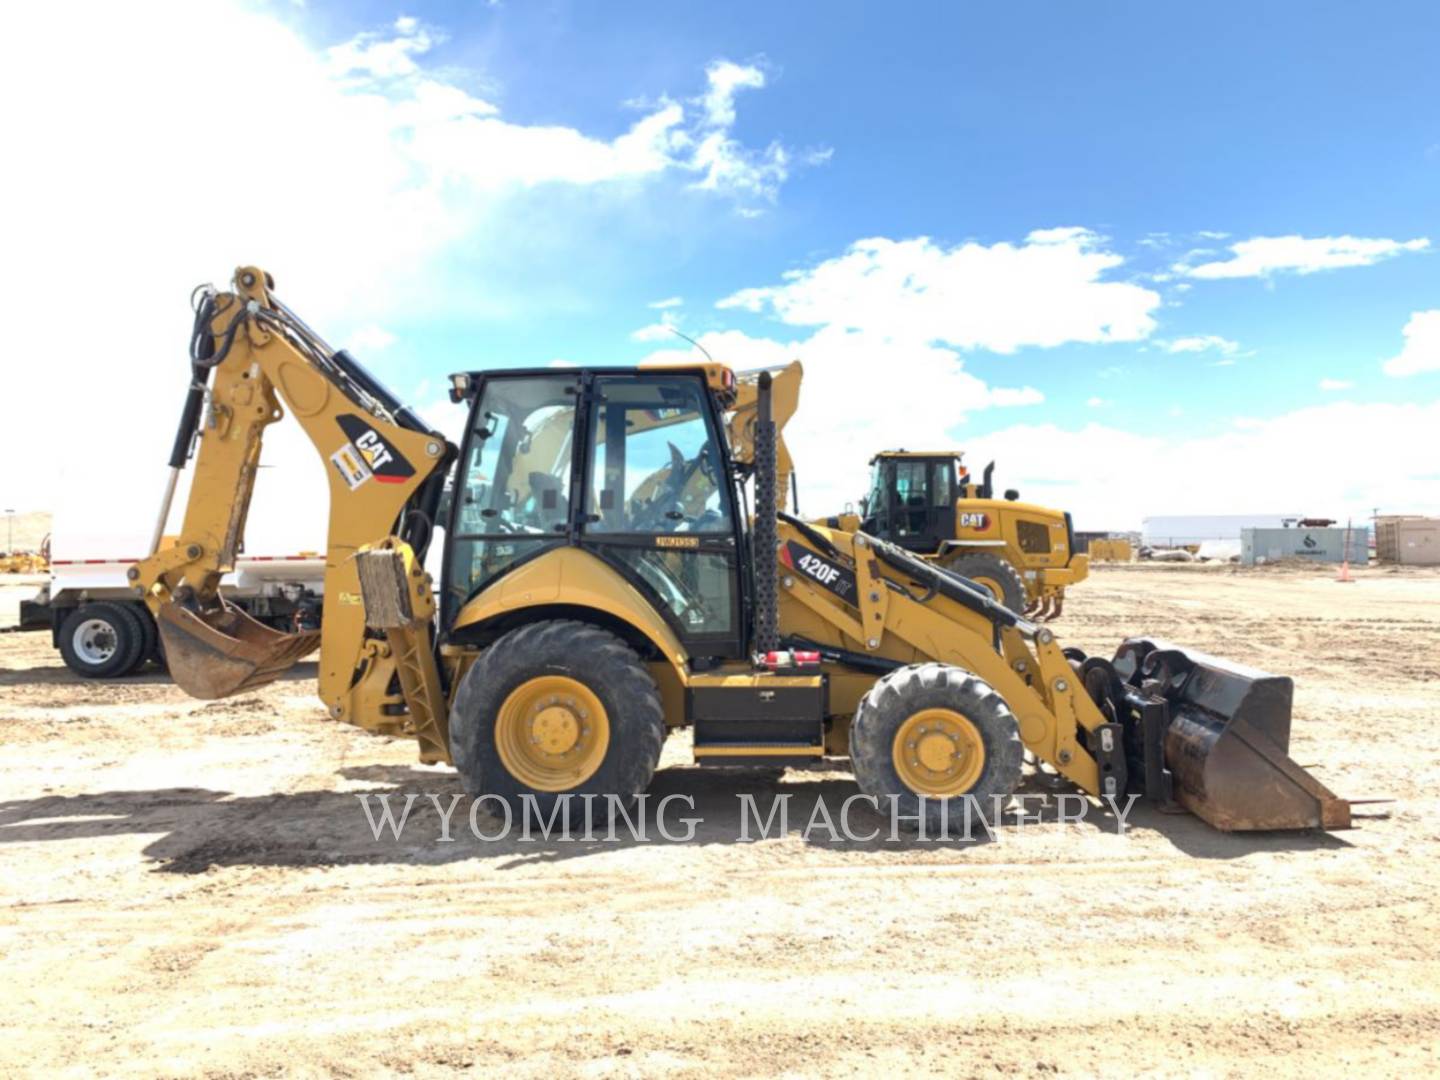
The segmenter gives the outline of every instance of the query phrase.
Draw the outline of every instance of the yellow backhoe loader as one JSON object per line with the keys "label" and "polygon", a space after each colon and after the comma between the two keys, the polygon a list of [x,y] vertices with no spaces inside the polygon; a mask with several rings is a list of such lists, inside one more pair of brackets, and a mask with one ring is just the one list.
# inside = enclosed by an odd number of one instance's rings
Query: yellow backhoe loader
{"label": "yellow backhoe loader", "polygon": [[[781,511],[776,422],[798,403],[799,365],[738,379],[725,364],[465,372],[451,377],[451,399],[469,411],[459,448],[429,428],[344,351],[334,351],[277,298],[268,274],[249,266],[237,270],[231,292],[199,292],[190,379],[157,536],[163,531],[178,473],[193,455],[195,475],[178,542],[138,562],[130,576],[156,616],[171,672],[188,693],[220,698],[267,682],[319,645],[319,694],[332,716],[375,731],[413,735],[422,761],[454,763],[469,793],[553,807],[563,795],[635,796],[649,785],[668,730],[690,725],[697,764],[771,765],[848,756],[861,791],[936,825],[965,801],[1007,797],[1019,782],[1026,749],[1093,797],[1134,792],[1187,808],[1221,829],[1344,828],[1350,808],[1287,757],[1291,682],[1155,640],[1130,639],[1111,660],[1084,656],[958,577],[879,537],[809,524]],[[311,437],[330,482],[325,614],[319,632],[277,633],[227,604],[216,583],[239,553],[264,430],[289,412]],[[443,573],[437,586],[422,567],[429,544],[443,542]],[[755,512],[744,506],[753,479]],[[448,477],[449,508],[438,514]]]}
{"label": "yellow backhoe loader", "polygon": [[981,483],[974,482],[958,451],[884,451],[872,457],[870,490],[861,502],[861,513],[846,513],[829,520],[838,528],[863,531],[896,544],[969,579],[1009,609],[1046,622],[1062,614],[1065,588],[1087,578],[1089,569],[1087,555],[1075,552],[1070,514],[1021,501],[1013,489],[997,500],[992,486],[993,462],[985,470]]}

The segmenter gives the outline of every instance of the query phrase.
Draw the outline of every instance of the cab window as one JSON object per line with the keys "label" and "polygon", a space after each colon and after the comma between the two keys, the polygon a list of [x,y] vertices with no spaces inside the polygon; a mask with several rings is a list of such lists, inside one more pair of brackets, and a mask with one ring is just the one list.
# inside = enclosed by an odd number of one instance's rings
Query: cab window
{"label": "cab window", "polygon": [[450,596],[461,601],[515,562],[564,541],[570,515],[574,425],[577,383],[573,377],[487,379],[474,411],[456,493],[455,530],[447,583]]}
{"label": "cab window", "polygon": [[700,383],[693,379],[660,379],[639,381],[599,381],[596,395],[589,488],[594,505],[590,509],[591,531],[603,533],[670,533],[733,534],[733,527],[727,491]]}

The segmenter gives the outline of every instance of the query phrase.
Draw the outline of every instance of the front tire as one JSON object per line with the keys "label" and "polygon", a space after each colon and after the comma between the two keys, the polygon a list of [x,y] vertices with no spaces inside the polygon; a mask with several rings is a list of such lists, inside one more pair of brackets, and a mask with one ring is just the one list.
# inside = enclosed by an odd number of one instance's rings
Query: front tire
{"label": "front tire", "polygon": [[859,704],[851,726],[851,757],[855,778],[862,791],[880,801],[884,810],[893,796],[901,814],[914,818],[924,806],[927,831],[940,832],[945,820],[963,822],[969,797],[971,814],[992,818],[997,796],[1003,801],[1019,785],[1023,750],[1016,719],[1004,700],[988,683],[958,667],[932,662],[897,669],[876,682]]}
{"label": "front tire", "polygon": [[518,811],[522,794],[533,796],[540,812],[548,814],[561,795],[616,796],[627,802],[650,786],[666,734],[659,690],[638,655],[616,636],[593,625],[567,620],[550,620],[523,626],[504,635],[485,650],[464,676],[450,713],[451,753],[465,788],[472,797],[497,796]]}

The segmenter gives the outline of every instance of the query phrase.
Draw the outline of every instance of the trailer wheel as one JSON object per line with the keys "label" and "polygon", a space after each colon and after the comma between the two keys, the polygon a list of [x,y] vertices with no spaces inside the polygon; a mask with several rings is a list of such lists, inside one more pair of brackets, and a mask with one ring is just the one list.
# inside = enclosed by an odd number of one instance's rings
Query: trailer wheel
{"label": "trailer wheel", "polygon": [[968,803],[970,818],[994,816],[996,798],[1005,799],[1019,784],[1023,749],[1016,719],[1004,700],[988,683],[958,667],[933,662],[900,668],[877,681],[860,703],[853,719],[850,735],[852,766],[861,791],[881,801],[883,813],[894,796],[901,814],[913,817],[924,807],[927,832],[939,833],[947,815],[952,828],[963,828]]}
{"label": "trailer wheel", "polygon": [[[616,796],[627,802],[650,786],[666,734],[659,690],[638,655],[615,635],[589,624],[567,620],[547,620],[511,630],[487,648],[465,674],[450,713],[451,753],[467,792],[473,797],[499,796],[518,814],[521,795],[533,796],[540,811],[548,815],[562,795]],[[584,806],[573,806],[571,820],[583,820]],[[593,812],[601,821],[609,806],[602,803]]]}
{"label": "trailer wheel", "polygon": [[80,606],[66,619],[59,636],[59,648],[66,666],[80,676],[88,678],[109,678],[122,676],[137,666],[143,655],[145,635],[138,616],[126,604],[113,602],[97,602]]}
{"label": "trailer wheel", "polygon": [[995,600],[1008,609],[1018,614],[1023,614],[1028,602],[1024,579],[1010,562],[998,556],[984,553],[975,553],[962,556],[948,564],[946,568],[969,579],[988,591]]}

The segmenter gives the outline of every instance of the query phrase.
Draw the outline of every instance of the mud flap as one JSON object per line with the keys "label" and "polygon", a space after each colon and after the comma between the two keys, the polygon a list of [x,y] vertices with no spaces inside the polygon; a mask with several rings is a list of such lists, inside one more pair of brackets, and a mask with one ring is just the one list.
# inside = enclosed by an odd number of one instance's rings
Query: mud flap
{"label": "mud flap", "polygon": [[[1128,741],[1139,748],[1151,767],[1140,774],[1149,778],[1157,755],[1163,760],[1164,784],[1179,805],[1222,831],[1320,828],[1328,830],[1350,828],[1350,802],[1339,798],[1287,755],[1294,683],[1289,678],[1267,674],[1157,639],[1128,639],[1117,652],[1112,668],[1124,687],[1126,721],[1136,735]],[[1160,723],[1157,706],[1163,704],[1167,715]]]}
{"label": "mud flap", "polygon": [[202,614],[173,602],[161,607],[156,618],[168,668],[176,684],[193,697],[210,700],[227,697],[271,682],[319,646],[320,631],[288,633],[268,627],[222,599],[218,610]]}

